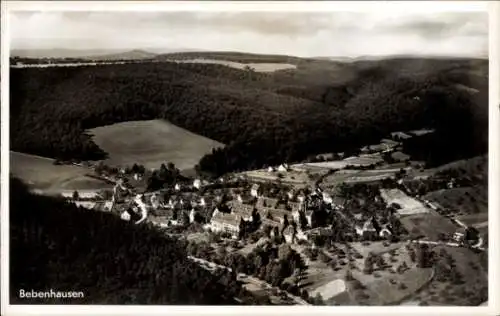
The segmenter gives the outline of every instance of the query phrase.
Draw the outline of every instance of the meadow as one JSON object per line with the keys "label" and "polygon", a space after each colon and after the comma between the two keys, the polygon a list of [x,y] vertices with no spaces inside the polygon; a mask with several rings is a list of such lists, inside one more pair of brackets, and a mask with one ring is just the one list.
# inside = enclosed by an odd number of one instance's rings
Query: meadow
{"label": "meadow", "polygon": [[92,129],[88,131],[93,137],[94,142],[109,155],[105,163],[117,166],[129,166],[135,163],[144,165],[147,168],[159,168],[162,163],[172,162],[181,170],[192,169],[205,154],[210,153],[213,148],[223,147],[222,144],[183,129],[163,120],[149,120],[145,121],[131,121],[104,126]]}
{"label": "meadow", "polygon": [[58,192],[62,190],[74,190],[99,189],[112,187],[111,185],[99,180],[85,176],[92,171],[83,167],[72,165],[54,165],[54,160],[47,158],[10,151],[10,171],[12,175],[24,181],[34,188],[50,192]]}
{"label": "meadow", "polygon": [[254,71],[259,72],[272,72],[282,70],[291,69],[295,69],[296,65],[281,63],[241,63],[229,61],[222,60],[204,59],[190,59],[186,60],[173,60],[174,62],[179,63],[193,63],[216,64],[223,65],[225,66],[243,70],[248,68]]}

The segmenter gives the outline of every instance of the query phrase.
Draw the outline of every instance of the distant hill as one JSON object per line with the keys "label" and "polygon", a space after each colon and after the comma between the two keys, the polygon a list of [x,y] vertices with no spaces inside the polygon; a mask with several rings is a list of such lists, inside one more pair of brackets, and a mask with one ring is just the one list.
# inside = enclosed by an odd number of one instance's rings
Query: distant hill
{"label": "distant hill", "polygon": [[11,57],[34,58],[79,58],[93,56],[98,56],[114,54],[123,54],[127,50],[98,49],[78,50],[53,48],[55,49],[13,49],[10,53]]}
{"label": "distant hill", "polygon": [[336,56],[322,56],[314,57],[314,59],[320,60],[337,61],[344,62],[367,61],[380,61],[394,59],[435,59],[433,60],[440,59],[444,60],[463,59],[471,59],[483,60],[487,59],[487,56],[485,57],[472,58],[466,57],[438,56],[440,55],[428,55],[424,56],[412,55],[399,54],[397,55],[385,55],[381,56],[371,55],[352,57]]}
{"label": "distant hill", "polygon": [[[59,69],[11,69],[11,145],[13,150],[51,157],[90,159],[100,159],[106,156],[84,131],[95,127],[131,120],[165,119],[176,125],[227,145],[214,151],[200,160],[200,168],[217,174],[230,171],[261,167],[267,164],[301,161],[311,154],[351,150],[380,140],[394,130],[428,127],[437,129],[434,138],[428,140],[438,154],[422,156],[441,163],[483,153],[487,150],[488,120],[488,61],[479,59],[401,57],[381,60],[357,60],[350,63],[279,55],[263,55],[234,52],[184,52],[158,55],[154,57],[162,62]],[[241,63],[287,63],[296,65],[295,69],[266,73],[233,68],[216,64],[167,62],[173,59],[190,59],[194,58],[231,61]]]}
{"label": "distant hill", "polygon": [[157,54],[148,52],[143,50],[133,50],[129,51],[118,53],[102,55],[91,55],[83,56],[81,57],[85,59],[100,60],[134,60],[147,59],[151,59],[157,56]]}
{"label": "distant hill", "polygon": [[304,58],[292,56],[284,55],[262,54],[258,54],[226,51],[222,52],[212,51],[188,51],[186,52],[178,52],[162,54],[157,55],[157,59],[161,60],[184,59],[199,59],[197,58],[206,59],[220,60],[243,63],[282,63],[297,64],[310,58]]}
{"label": "distant hill", "polygon": [[156,55],[174,52],[179,52],[190,51],[190,49],[168,49],[166,48],[134,49],[74,49],[52,48],[54,49],[12,49],[10,53],[10,57],[31,58],[52,58],[56,59],[67,58],[95,59],[104,60],[112,60],[127,59],[131,60],[140,59],[147,59],[154,58]]}

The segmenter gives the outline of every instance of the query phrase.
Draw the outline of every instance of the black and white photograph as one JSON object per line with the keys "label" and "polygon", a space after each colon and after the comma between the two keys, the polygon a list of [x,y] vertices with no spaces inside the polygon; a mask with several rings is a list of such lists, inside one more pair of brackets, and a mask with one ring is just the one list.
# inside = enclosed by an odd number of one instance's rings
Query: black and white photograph
{"label": "black and white photograph", "polygon": [[499,268],[489,260],[497,232],[492,230],[490,203],[491,74],[489,2],[417,2],[381,1],[378,6],[361,2],[301,3],[276,3],[199,2],[185,1],[185,6],[143,5],[109,0],[109,7],[62,2],[44,7],[28,1],[5,1],[2,11],[2,306],[66,306],[69,315],[73,305],[182,306],[234,306],[261,306],[316,307],[399,306],[428,314],[426,307],[476,307],[492,313],[492,295],[488,270]]}

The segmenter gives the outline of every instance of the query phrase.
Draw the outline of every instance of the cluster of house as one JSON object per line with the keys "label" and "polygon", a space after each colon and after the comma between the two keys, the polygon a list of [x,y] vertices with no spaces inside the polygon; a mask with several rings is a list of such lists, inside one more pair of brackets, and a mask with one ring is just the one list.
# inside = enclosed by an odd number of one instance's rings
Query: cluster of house
{"label": "cluster of house", "polygon": [[[388,137],[383,139],[377,144],[367,145],[360,148],[361,153],[360,157],[378,153],[390,153],[392,158],[396,161],[405,162],[410,160],[410,156],[400,151],[402,141],[407,140],[411,138],[426,135],[434,132],[434,129],[421,129],[417,130],[413,130],[405,132],[399,131],[391,133]],[[335,154],[327,153],[315,156],[318,158],[325,160],[335,160],[334,157],[344,158],[344,152]]]}
{"label": "cluster of house", "polygon": [[268,167],[267,171],[271,173],[274,172],[286,172],[290,170],[290,168],[288,164],[284,163],[282,165],[281,163],[278,167],[270,166]]}
{"label": "cluster of house", "polygon": [[[271,237],[279,233],[287,242],[292,243],[302,239],[306,240],[310,235],[315,233],[317,229],[321,224],[316,216],[324,205],[327,212],[342,212],[345,204],[345,199],[338,196],[333,196],[319,188],[308,194],[291,191],[287,193],[287,198],[282,200],[262,195],[259,184],[254,184],[245,196],[237,195],[235,199],[229,202],[227,211],[216,208],[209,223],[205,224],[206,229],[217,232],[228,232],[236,239],[244,224],[254,222],[257,213],[262,227],[270,226]],[[350,222],[356,234],[364,238],[370,238],[370,236],[379,236],[385,239],[394,233],[389,224],[379,225],[374,218],[360,222],[355,220]],[[306,227],[302,227],[301,222],[306,222]]]}
{"label": "cluster of house", "polygon": [[60,195],[67,200],[71,201],[76,205],[83,208],[102,211],[109,211],[112,206],[112,201],[105,199],[101,191],[97,190],[67,190],[60,192]]}

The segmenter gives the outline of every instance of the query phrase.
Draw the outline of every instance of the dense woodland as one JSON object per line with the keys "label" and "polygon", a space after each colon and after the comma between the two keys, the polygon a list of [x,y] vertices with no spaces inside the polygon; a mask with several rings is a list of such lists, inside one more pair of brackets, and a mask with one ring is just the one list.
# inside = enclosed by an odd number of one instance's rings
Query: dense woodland
{"label": "dense woodland", "polygon": [[[15,179],[11,179],[10,190],[10,283],[11,303],[96,304],[179,304],[222,305],[235,304],[234,297],[246,297],[234,274],[213,275],[187,259],[186,244],[169,238],[149,225],[137,226],[129,224],[110,214],[80,209],[62,200],[30,194],[23,183]],[[60,291],[83,291],[86,296],[82,299],[69,299],[63,302],[58,299],[33,300],[20,299],[16,296],[20,289],[52,289]]]}
{"label": "dense woodland", "polygon": [[398,59],[344,63],[294,58],[297,69],[278,71],[274,73],[256,73],[250,69],[240,70],[214,64],[176,64],[167,62],[100,66],[11,69],[11,148],[17,151],[64,159],[100,160],[106,155],[85,133],[86,129],[122,121],[163,118],[179,126],[226,144],[225,148],[215,150],[201,159],[197,170],[218,175],[230,171],[261,167],[267,164],[300,161],[312,154],[326,152],[347,151],[358,146],[373,143],[393,131],[424,127],[434,127],[439,131],[426,142],[430,147],[423,152],[421,143],[411,142],[405,145],[406,150],[435,165],[459,158],[464,158],[487,151],[488,76],[486,60]]}

